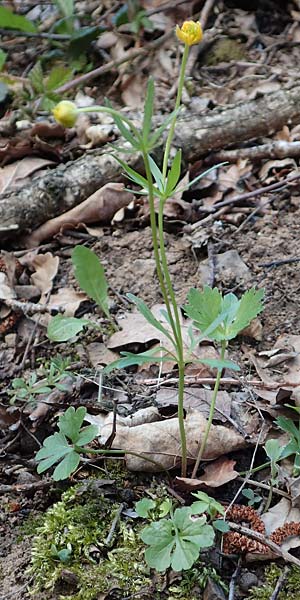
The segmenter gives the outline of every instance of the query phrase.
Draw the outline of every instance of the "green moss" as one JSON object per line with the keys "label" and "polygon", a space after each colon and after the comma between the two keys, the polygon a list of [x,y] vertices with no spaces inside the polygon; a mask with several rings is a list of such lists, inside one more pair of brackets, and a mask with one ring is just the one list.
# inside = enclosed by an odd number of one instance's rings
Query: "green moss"
{"label": "green moss", "polygon": [[102,496],[94,492],[80,493],[81,486],[77,485],[64,493],[61,500],[50,508],[45,515],[43,523],[38,529],[33,541],[31,566],[28,571],[34,580],[32,594],[47,590],[62,593],[59,597],[65,600],[92,600],[114,588],[126,591],[126,595],[138,592],[141,587],[148,587],[150,583],[148,571],[143,559],[143,547],[139,539],[130,527],[121,522],[114,535],[114,549],[110,549],[105,542],[118,507]]}
{"label": "green moss", "polygon": [[[248,598],[248,600],[269,600],[276,586],[278,579],[282,572],[282,568],[273,563],[265,568],[265,581],[263,585],[258,587],[252,588]],[[296,567],[292,566],[285,583],[281,591],[278,596],[278,600],[300,600],[300,569]]]}
{"label": "green moss", "polygon": [[223,38],[216,41],[213,45],[207,52],[204,59],[207,66],[213,66],[217,65],[222,62],[228,62],[241,60],[245,60],[245,50],[243,45],[238,41],[233,39],[227,38]]}

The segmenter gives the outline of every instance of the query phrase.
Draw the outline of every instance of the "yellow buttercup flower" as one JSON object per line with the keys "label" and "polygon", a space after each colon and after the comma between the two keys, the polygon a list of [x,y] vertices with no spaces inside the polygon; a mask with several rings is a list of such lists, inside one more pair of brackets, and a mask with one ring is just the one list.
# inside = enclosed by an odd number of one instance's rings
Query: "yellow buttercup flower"
{"label": "yellow buttercup flower", "polygon": [[74,103],[70,101],[61,101],[56,105],[52,111],[54,117],[57,122],[65,127],[69,127],[69,128],[73,127],[76,121],[78,113],[78,109]]}
{"label": "yellow buttercup flower", "polygon": [[176,35],[179,40],[189,46],[194,45],[200,42],[203,37],[203,33],[202,28],[200,22],[190,21],[185,21],[181,28],[177,25],[176,28]]}

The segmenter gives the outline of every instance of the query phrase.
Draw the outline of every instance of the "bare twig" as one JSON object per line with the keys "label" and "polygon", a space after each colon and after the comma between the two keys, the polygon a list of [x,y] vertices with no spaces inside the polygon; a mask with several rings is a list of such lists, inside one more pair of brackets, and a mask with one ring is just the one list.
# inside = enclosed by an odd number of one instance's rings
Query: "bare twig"
{"label": "bare twig", "polygon": [[248,147],[249,148],[239,148],[232,150],[222,151],[210,156],[207,162],[221,162],[225,161],[230,162],[235,162],[239,159],[260,160],[267,158],[274,159],[281,159],[287,157],[299,157],[300,153],[300,141],[290,142],[282,140],[278,140],[266,144]]}
{"label": "bare twig", "polygon": [[[247,478],[241,477],[243,476],[238,476],[236,479],[239,481],[245,482],[248,486],[249,485],[263,489],[269,491],[270,487],[268,484]],[[286,498],[290,499],[290,494],[287,493],[282,490],[273,487],[273,493]]]}
{"label": "bare twig", "polygon": [[278,597],[284,585],[290,570],[289,566],[286,565],[279,578],[278,579],[276,586],[270,598],[270,600],[277,600]]}
{"label": "bare twig", "polygon": [[144,47],[134,49],[126,54],[117,61],[113,60],[97,68],[74,79],[57,88],[54,93],[61,94],[82,84],[89,82],[102,75],[116,68],[125,62],[130,62],[139,57],[148,55],[150,51],[158,47],[173,35],[173,31],[169,31]]}
{"label": "bare twig", "polygon": [[238,563],[236,568],[231,578],[230,584],[229,585],[229,589],[228,600],[234,600],[235,596],[235,588],[238,578],[240,574],[241,568],[241,557],[239,557]]}
{"label": "bare twig", "polygon": [[257,266],[264,267],[275,267],[287,264],[292,263],[300,262],[300,257],[292,257],[290,258],[272,261],[267,263],[261,263]]}
{"label": "bare twig", "polygon": [[230,522],[230,528],[235,531],[243,535],[245,535],[261,543],[270,548],[273,554],[280,557],[287,562],[295,565],[300,568],[300,560],[295,557],[276,544],[272,541],[267,538],[262,534],[258,532],[235,523]]}
{"label": "bare twig", "polygon": [[113,520],[111,526],[110,530],[105,540],[105,545],[109,545],[112,539],[118,523],[123,509],[125,504],[121,503]]}
{"label": "bare twig", "polygon": [[43,38],[53,40],[59,41],[63,41],[70,40],[72,36],[65,34],[44,33],[40,32],[29,32],[21,31],[10,29],[4,29],[0,28],[0,34],[3,35],[7,36],[12,35],[15,37],[39,38]]}
{"label": "bare twig", "polygon": [[51,315],[55,315],[58,313],[63,313],[65,309],[60,306],[50,306],[42,304],[29,302],[22,302],[18,300],[14,299],[3,299],[0,301],[15,310],[20,310],[25,315],[31,316],[37,313],[42,314],[48,313]]}

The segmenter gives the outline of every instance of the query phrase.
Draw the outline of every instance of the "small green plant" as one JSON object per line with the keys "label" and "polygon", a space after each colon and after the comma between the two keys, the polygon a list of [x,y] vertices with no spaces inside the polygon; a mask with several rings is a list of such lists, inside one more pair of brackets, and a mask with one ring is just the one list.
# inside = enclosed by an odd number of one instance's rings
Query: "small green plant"
{"label": "small green plant", "polygon": [[1,5],[0,10],[0,18],[1,28],[6,29],[12,29],[20,31],[29,32],[35,32],[37,31],[36,27],[32,21],[21,15],[18,15],[14,13],[9,9]]}
{"label": "small green plant", "polygon": [[162,501],[145,498],[136,503],[135,510],[140,517],[150,519],[151,523],[142,530],[140,536],[143,542],[149,546],[145,552],[145,558],[148,565],[158,571],[164,571],[171,566],[174,571],[189,570],[198,559],[201,550],[208,548],[213,544],[216,530],[224,532],[229,530],[228,523],[216,517],[225,515],[224,507],[213,498],[202,492],[197,492],[192,495],[198,499],[191,506],[174,509],[172,503],[169,499]]}
{"label": "small green plant", "polygon": [[[282,452],[281,459],[286,458],[293,455],[295,456],[294,460],[293,475],[297,477],[300,473],[300,420],[297,427],[292,419],[280,416],[276,420],[276,424],[284,431],[289,435],[290,439],[288,443],[283,447]],[[299,414],[299,407],[289,406],[292,408]]]}
{"label": "small green plant", "polygon": [[251,488],[244,488],[242,491],[243,496],[248,499],[248,506],[255,506],[255,504],[259,504],[262,500],[262,496],[259,496],[261,495],[255,493]]}
{"label": "small green plant", "polygon": [[[75,276],[82,290],[86,292],[89,297],[94,300],[101,309],[109,321],[115,331],[116,326],[109,312],[109,307],[108,286],[103,266],[97,256],[90,250],[83,246],[76,246],[72,253],[72,260]],[[57,342],[67,341],[73,338],[87,326],[95,327],[94,323],[84,318],[66,317],[62,315],[58,315],[52,318],[48,326],[47,333],[50,340]]]}
{"label": "small green plant", "polygon": [[28,74],[28,79],[31,85],[30,96],[31,100],[38,98],[38,108],[47,111],[51,110],[60,99],[59,95],[54,91],[61,85],[62,85],[71,79],[73,74],[73,69],[68,67],[60,66],[52,68],[48,75],[44,75],[42,66],[40,61],[38,61]]}
{"label": "small green plant", "polygon": [[270,466],[271,474],[269,483],[270,487],[268,496],[265,507],[265,512],[268,510],[271,504],[273,493],[273,487],[277,484],[278,480],[279,467],[278,463],[282,458],[285,451],[286,447],[281,447],[277,439],[268,439],[264,447],[265,451],[267,455],[270,460]]}
{"label": "small green plant", "polygon": [[137,0],[128,0],[128,2],[120,7],[115,14],[113,18],[113,23],[118,27],[125,24],[128,24],[133,34],[138,36],[143,29],[153,30],[154,26],[152,22],[147,15],[146,11],[142,8]]}
{"label": "small green plant", "polygon": [[14,378],[12,382],[12,389],[8,391],[10,398],[10,404],[15,404],[16,401],[22,401],[29,405],[34,406],[38,401],[40,395],[50,393],[54,387],[64,392],[67,388],[62,381],[66,375],[71,375],[71,373],[66,371],[69,364],[69,359],[60,359],[60,357],[55,357],[50,363],[50,367],[46,370],[42,370],[43,377],[38,380],[38,373],[34,372],[27,378]]}
{"label": "small green plant", "polygon": [[[215,402],[223,368],[240,368],[229,361],[225,360],[225,353],[228,340],[232,339],[255,318],[262,309],[263,291],[249,290],[239,301],[234,294],[228,294],[224,297],[215,289],[206,288],[202,294],[196,290],[191,290],[188,297],[188,304],[185,308],[186,312],[194,320],[194,326],[203,333],[199,338],[195,339],[190,329],[190,348],[186,357],[180,319],[180,309],[177,303],[168,267],[164,241],[163,216],[166,201],[179,191],[185,190],[208,172],[202,173],[187,185],[181,184],[181,149],[177,151],[172,160],[170,154],[177,118],[180,108],[186,67],[190,46],[199,43],[203,37],[200,22],[186,21],[181,28],[176,28],[177,37],[184,43],[184,48],[180,70],[175,108],[158,129],[152,131],[155,87],[151,78],[148,83],[142,127],[138,128],[135,123],[119,112],[108,106],[93,107],[91,110],[110,114],[127,143],[124,150],[127,154],[140,152],[144,163],[145,177],[129,166],[125,161],[114,155],[131,182],[140,186],[139,193],[148,195],[154,255],[159,283],[166,310],[161,312],[167,327],[154,317],[151,311],[142,300],[130,294],[129,297],[146,319],[170,340],[174,351],[170,353],[162,345],[154,352],[147,352],[138,354],[126,353],[123,358],[109,366],[121,368],[135,364],[142,364],[150,361],[160,363],[172,357],[178,366],[179,381],[178,390],[178,421],[181,443],[182,475],[186,477],[187,465],[187,450],[184,417],[183,399],[185,367],[188,362],[193,362],[192,353],[198,343],[204,336],[221,343],[221,359],[216,360],[203,359],[199,362],[218,368],[218,373],[207,428],[200,447],[193,474],[195,476],[204,451],[214,412]],[[84,112],[90,112],[90,108],[77,108],[75,104],[68,101],[63,101],[54,108],[53,113],[57,121],[68,127],[74,125],[78,114]],[[155,162],[152,153],[167,128],[169,128],[161,167]],[[155,198],[158,198],[158,228],[156,222]]]}

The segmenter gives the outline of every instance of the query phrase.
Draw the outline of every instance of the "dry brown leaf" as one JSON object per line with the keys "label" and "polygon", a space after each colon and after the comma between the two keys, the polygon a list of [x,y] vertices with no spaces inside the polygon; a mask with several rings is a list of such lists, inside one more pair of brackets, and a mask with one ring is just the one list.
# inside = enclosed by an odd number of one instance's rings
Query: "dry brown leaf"
{"label": "dry brown leaf", "polygon": [[[200,412],[207,418],[209,414],[213,391],[202,388],[192,387],[186,387],[184,390],[184,406],[186,410],[194,409]],[[217,395],[216,404],[215,420],[226,422],[226,416],[230,416],[231,408],[231,399],[229,394],[225,391],[219,391]],[[155,400],[159,407],[167,407],[171,406],[178,407],[178,391],[179,390],[163,387],[157,392]]]}
{"label": "dry brown leaf", "polygon": [[2,272],[0,272],[0,299],[5,300],[15,298],[15,293],[11,285],[9,285],[8,279],[6,274]]}
{"label": "dry brown leaf", "polygon": [[[245,263],[242,260],[236,250],[230,250],[223,253],[217,254],[214,257],[214,271],[219,281],[226,283],[234,281],[247,281],[251,274],[249,269]],[[201,286],[209,284],[211,279],[211,266],[208,259],[201,262],[198,268],[197,274],[199,277]]]}
{"label": "dry brown leaf", "polygon": [[53,256],[50,252],[43,254],[38,254],[33,257],[31,264],[35,271],[31,276],[31,280],[33,284],[40,290],[41,294],[41,298],[40,302],[42,303],[49,292],[52,289],[53,281],[57,273],[59,264],[59,259],[57,256]]}
{"label": "dry brown leaf", "polygon": [[[300,522],[300,509],[293,507],[291,501],[286,498],[282,498],[279,502],[265,513],[261,515],[261,518],[264,523],[266,530],[266,535],[269,536],[278,528],[283,526],[288,523],[295,522]],[[300,546],[300,536],[294,536],[287,539],[281,546],[282,550],[287,551],[292,548],[296,548]]]}
{"label": "dry brown leaf", "polygon": [[24,179],[28,177],[35,172],[50,165],[56,165],[53,161],[36,157],[27,157],[6,166],[0,168],[0,193],[3,193],[21,186],[24,185]]}
{"label": "dry brown leaf", "polygon": [[223,457],[222,457],[217,460],[207,465],[204,470],[204,474],[201,478],[193,479],[177,477],[176,481],[182,489],[189,490],[196,490],[201,489],[205,490],[208,488],[217,488],[235,479],[239,474],[234,468],[236,461]]}
{"label": "dry brown leaf", "polygon": [[[138,471],[156,472],[165,469],[170,469],[180,464],[180,448],[181,450],[179,427],[177,418],[158,421],[159,415],[153,411],[153,421],[130,427],[117,419],[116,432],[112,448],[133,452],[138,456],[126,455],[126,463],[129,470]],[[213,460],[226,453],[246,447],[246,443],[242,436],[235,431],[220,425],[212,425],[204,454],[204,460]],[[185,421],[185,426],[187,442],[188,457],[195,459],[208,421],[198,412],[192,411],[187,414]],[[101,443],[109,437],[112,431],[112,423],[113,415],[109,425],[99,427],[99,434]],[[86,420],[95,424],[95,417],[90,414]],[[149,462],[146,458],[153,460],[156,464]]]}
{"label": "dry brown leaf", "polygon": [[38,245],[44,240],[52,237],[59,232],[62,227],[66,224],[69,226],[75,226],[79,223],[109,222],[117,211],[134,200],[134,195],[125,190],[124,184],[120,183],[108,183],[89,197],[83,202],[69,211],[55,218],[48,221],[38,228],[24,240],[26,247],[33,247]]}

